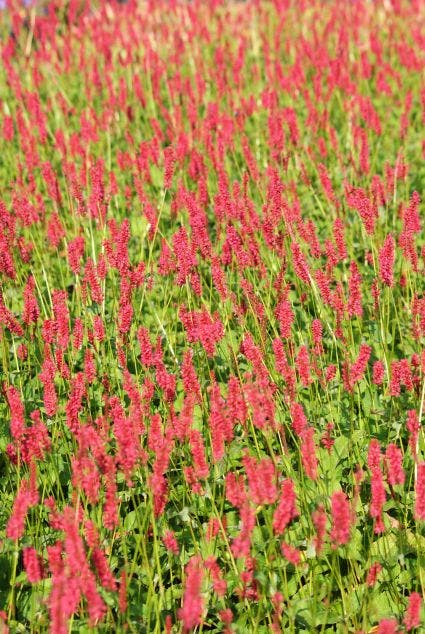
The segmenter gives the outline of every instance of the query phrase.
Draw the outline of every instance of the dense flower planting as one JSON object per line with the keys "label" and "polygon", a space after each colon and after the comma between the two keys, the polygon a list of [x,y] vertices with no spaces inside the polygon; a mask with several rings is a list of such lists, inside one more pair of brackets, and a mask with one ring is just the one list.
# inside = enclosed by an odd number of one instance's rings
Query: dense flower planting
{"label": "dense flower planting", "polygon": [[299,0],[100,2],[61,0],[35,5],[10,0],[0,14],[0,344],[0,632],[227,632],[314,632],[369,633],[424,632],[425,550],[425,447],[422,422],[425,396],[425,254],[423,184],[425,180],[425,2],[421,0]]}

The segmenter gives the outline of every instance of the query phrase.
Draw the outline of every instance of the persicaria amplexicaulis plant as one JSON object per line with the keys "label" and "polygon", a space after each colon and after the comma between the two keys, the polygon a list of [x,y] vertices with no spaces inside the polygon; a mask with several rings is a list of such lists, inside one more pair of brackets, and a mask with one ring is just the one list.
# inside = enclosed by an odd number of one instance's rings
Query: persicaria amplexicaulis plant
{"label": "persicaria amplexicaulis plant", "polygon": [[424,629],[425,449],[423,429],[425,394],[425,257],[423,176],[425,104],[425,4],[419,0],[330,1],[311,0],[111,1],[63,0],[39,2],[0,2],[0,554],[0,632],[263,632],[420,632]]}

